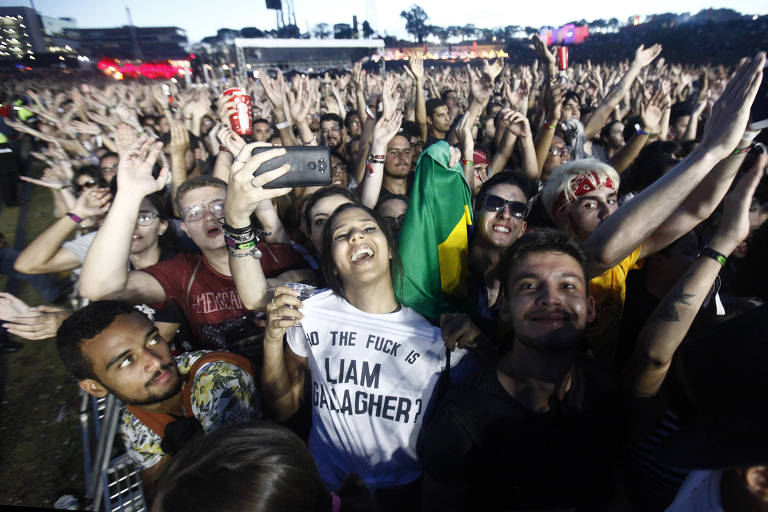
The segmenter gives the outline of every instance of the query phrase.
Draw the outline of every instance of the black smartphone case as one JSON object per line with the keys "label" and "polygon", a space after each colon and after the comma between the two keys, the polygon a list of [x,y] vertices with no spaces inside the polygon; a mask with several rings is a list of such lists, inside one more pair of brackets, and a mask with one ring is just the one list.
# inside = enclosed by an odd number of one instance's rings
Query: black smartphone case
{"label": "black smartphone case", "polygon": [[[332,173],[330,154],[330,148],[326,146],[285,146],[286,153],[263,164],[254,173],[254,177],[275,169],[286,163],[290,163],[290,171],[272,182],[265,184],[262,188],[302,187],[331,185]],[[252,154],[256,154],[276,148],[272,147],[258,147],[253,149]]]}

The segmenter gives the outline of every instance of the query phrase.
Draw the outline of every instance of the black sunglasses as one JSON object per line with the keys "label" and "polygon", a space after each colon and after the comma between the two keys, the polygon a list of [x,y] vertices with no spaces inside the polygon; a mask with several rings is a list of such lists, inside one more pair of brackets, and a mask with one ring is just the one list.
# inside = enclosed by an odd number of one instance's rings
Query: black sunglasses
{"label": "black sunglasses", "polygon": [[81,185],[81,188],[95,188],[99,186],[99,182],[98,182],[94,180],[88,180]]}
{"label": "black sunglasses", "polygon": [[485,196],[483,206],[486,211],[493,212],[502,212],[507,205],[509,208],[510,215],[516,218],[523,219],[527,217],[528,211],[527,204],[519,201],[506,200],[498,196],[489,194]]}

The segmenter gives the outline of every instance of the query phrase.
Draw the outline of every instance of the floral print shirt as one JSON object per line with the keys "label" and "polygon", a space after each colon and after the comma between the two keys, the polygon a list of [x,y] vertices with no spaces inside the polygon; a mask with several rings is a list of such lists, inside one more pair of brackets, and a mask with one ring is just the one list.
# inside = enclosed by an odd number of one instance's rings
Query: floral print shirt
{"label": "floral print shirt", "polygon": [[[212,431],[222,425],[250,421],[261,417],[260,400],[254,379],[248,372],[237,366],[225,361],[214,361],[204,364],[197,372],[192,383],[188,381],[189,371],[196,360],[209,351],[196,351],[182,354],[175,358],[185,386],[192,385],[191,402],[192,412],[201,424],[205,432]],[[129,456],[142,469],[146,469],[158,463],[165,454],[161,447],[162,438],[145,425],[126,409],[121,418],[120,433]]]}

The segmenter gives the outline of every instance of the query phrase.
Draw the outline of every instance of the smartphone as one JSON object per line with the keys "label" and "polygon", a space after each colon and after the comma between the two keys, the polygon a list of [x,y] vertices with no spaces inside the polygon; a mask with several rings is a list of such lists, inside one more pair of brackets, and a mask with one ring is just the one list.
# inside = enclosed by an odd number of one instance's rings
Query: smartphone
{"label": "smartphone", "polygon": [[[332,174],[330,154],[330,148],[326,146],[285,146],[286,153],[262,164],[258,170],[253,173],[254,177],[275,169],[287,163],[291,166],[287,173],[275,180],[264,185],[263,188],[301,187],[312,186],[326,186],[331,184]],[[253,155],[276,148],[268,146],[254,148],[252,152]]]}

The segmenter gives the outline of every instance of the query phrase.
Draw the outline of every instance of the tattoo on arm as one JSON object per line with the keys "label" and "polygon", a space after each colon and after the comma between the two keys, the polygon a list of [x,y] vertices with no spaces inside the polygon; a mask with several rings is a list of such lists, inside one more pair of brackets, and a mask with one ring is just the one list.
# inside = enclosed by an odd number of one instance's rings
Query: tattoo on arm
{"label": "tattoo on arm", "polygon": [[693,272],[689,272],[680,279],[664,301],[664,304],[657,315],[657,319],[668,322],[676,322],[680,320],[676,305],[680,304],[689,306],[693,305],[688,301],[696,296],[693,294],[684,292],[685,286],[692,276]]}

